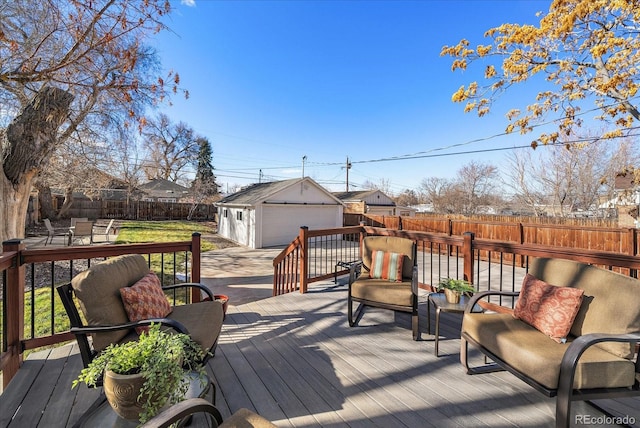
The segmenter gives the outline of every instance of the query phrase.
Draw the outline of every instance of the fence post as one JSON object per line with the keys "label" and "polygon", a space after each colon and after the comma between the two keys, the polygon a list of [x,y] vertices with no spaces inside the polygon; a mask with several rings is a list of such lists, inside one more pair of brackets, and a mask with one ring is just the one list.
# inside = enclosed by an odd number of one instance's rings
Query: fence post
{"label": "fence post", "polygon": [[308,226],[301,226],[299,236],[300,243],[301,247],[300,258],[300,293],[306,293],[308,284],[308,254],[309,250],[308,241]]}
{"label": "fence post", "polygon": [[474,233],[470,232],[464,232],[463,235],[463,246],[462,250],[463,258],[463,278],[467,281],[472,284],[474,283],[473,270],[474,272],[473,245]]}
{"label": "fence post", "polygon": [[[525,239],[524,232],[524,226],[522,222],[518,222],[519,232],[519,242],[520,244],[524,244]],[[516,256],[520,258],[520,262],[519,266],[524,268],[525,264],[525,257],[521,255]],[[516,262],[515,260],[514,263]]]}
{"label": "fence post", "polygon": [[[192,255],[191,272],[191,282],[197,283],[201,283],[201,234],[195,231],[192,235],[191,251]],[[194,303],[199,302],[201,299],[200,293],[198,292],[196,293],[191,293],[191,302]]]}
{"label": "fence post", "polygon": [[[629,242],[630,240],[628,251],[628,255],[636,256],[637,254],[638,237],[636,228],[629,228]],[[630,276],[637,278],[638,276],[638,271],[634,269],[630,269]]]}
{"label": "fence post", "polygon": [[11,380],[15,375],[22,364],[22,346],[21,342],[24,335],[24,300],[25,268],[20,262],[20,254],[27,246],[18,239],[14,239],[3,242],[3,252],[6,253],[15,251],[19,254],[15,257],[14,263],[6,272],[5,318],[6,322],[5,328],[6,334],[6,347],[7,362],[3,369],[3,389],[6,388]]}

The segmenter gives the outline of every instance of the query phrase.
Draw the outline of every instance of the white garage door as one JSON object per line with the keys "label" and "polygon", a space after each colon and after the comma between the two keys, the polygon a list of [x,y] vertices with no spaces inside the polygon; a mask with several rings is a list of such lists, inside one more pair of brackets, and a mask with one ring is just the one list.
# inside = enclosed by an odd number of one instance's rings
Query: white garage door
{"label": "white garage door", "polygon": [[273,205],[263,207],[262,238],[262,247],[286,245],[292,242],[299,233],[301,226],[307,226],[311,229],[318,229],[339,227],[336,224],[337,213],[339,208],[335,205],[319,206],[305,206],[293,205],[287,206]]}

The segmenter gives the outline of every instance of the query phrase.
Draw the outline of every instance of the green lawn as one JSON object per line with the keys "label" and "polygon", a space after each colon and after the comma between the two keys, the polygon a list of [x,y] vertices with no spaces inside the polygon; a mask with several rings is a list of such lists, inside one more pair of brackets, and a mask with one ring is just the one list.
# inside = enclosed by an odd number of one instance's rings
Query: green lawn
{"label": "green lawn", "polygon": [[[125,221],[119,228],[118,235],[116,243],[120,244],[129,243],[168,242],[191,240],[192,233],[197,232],[204,234],[212,234],[216,232],[214,228],[208,226],[208,223],[203,223],[184,221]],[[215,249],[215,245],[205,240],[201,240],[201,251],[207,251]]]}

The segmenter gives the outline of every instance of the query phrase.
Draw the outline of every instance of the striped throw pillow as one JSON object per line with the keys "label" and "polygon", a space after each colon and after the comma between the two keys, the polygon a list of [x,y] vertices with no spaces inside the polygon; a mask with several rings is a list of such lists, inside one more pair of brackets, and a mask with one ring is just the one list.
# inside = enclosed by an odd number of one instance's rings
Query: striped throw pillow
{"label": "striped throw pillow", "polygon": [[402,280],[403,261],[404,255],[400,253],[387,252],[378,250],[373,250],[372,255],[371,268],[369,274],[370,278],[379,279],[385,279],[391,281],[401,282]]}

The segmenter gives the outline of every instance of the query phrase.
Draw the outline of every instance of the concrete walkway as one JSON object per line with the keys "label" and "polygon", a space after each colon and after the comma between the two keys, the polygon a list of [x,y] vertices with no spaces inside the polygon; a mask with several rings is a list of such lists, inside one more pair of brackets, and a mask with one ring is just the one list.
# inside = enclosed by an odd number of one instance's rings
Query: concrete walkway
{"label": "concrete walkway", "polygon": [[233,306],[272,297],[273,283],[273,259],[281,252],[281,248],[253,249],[238,246],[203,252],[201,259],[201,282],[209,287],[214,294],[223,294],[229,296],[229,305]]}

